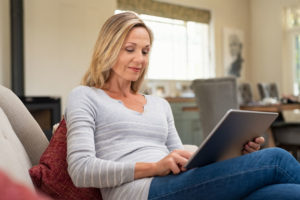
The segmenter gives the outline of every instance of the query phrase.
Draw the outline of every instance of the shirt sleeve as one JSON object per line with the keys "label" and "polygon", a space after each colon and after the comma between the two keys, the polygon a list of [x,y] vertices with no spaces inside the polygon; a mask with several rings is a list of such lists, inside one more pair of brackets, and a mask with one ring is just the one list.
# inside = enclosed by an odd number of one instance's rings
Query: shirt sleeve
{"label": "shirt sleeve", "polygon": [[95,99],[91,98],[84,89],[88,88],[74,89],[69,96],[65,116],[68,131],[67,136],[67,152],[68,172],[75,186],[80,187],[90,187],[103,188],[114,187],[134,180],[134,173],[135,163],[115,162],[116,161],[105,160],[96,157],[94,134],[95,128],[95,119],[97,115],[94,103]]}
{"label": "shirt sleeve", "polygon": [[175,126],[173,114],[169,103],[165,100],[164,101],[164,106],[167,118],[168,124],[168,135],[166,145],[170,152],[176,149],[183,149],[183,147],[182,143]]}

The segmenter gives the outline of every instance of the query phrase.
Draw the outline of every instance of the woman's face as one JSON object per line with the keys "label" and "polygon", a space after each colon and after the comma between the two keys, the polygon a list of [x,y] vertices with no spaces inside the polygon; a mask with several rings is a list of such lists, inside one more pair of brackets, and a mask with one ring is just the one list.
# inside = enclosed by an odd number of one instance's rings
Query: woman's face
{"label": "woman's face", "polygon": [[125,40],[123,44],[115,64],[112,68],[114,74],[123,79],[130,81],[136,81],[144,71],[148,64],[150,48],[150,38],[148,33],[146,29],[142,27],[135,27],[130,31]]}

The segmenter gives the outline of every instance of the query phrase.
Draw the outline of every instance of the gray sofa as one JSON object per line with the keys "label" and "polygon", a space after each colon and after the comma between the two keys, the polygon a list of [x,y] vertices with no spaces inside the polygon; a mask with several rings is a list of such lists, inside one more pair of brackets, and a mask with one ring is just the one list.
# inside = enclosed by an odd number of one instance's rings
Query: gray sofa
{"label": "gray sofa", "polygon": [[36,121],[35,120],[21,101],[11,90],[0,85],[0,170],[5,172],[12,179],[22,183],[33,189],[34,187],[28,172],[28,169],[34,165],[38,164],[40,157],[48,145],[48,141],[46,137]]}

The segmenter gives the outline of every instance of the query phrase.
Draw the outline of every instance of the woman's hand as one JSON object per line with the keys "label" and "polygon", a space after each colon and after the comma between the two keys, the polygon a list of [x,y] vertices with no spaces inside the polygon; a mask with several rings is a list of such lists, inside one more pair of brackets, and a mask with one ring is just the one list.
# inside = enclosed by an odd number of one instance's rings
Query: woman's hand
{"label": "woman's hand", "polygon": [[148,177],[159,176],[163,176],[167,175],[172,172],[173,174],[177,174],[181,172],[186,170],[184,167],[188,160],[192,155],[193,153],[189,151],[185,150],[178,149],[173,151],[165,157],[159,161],[155,163],[136,163],[135,167],[135,171],[134,178],[136,179]]}
{"label": "woman's hand", "polygon": [[261,146],[265,141],[266,140],[262,137],[258,137],[253,140],[255,141],[250,141],[246,144],[244,146],[242,153],[245,154],[257,151],[261,148]]}
{"label": "woman's hand", "polygon": [[193,153],[186,150],[182,150],[178,149],[173,151],[167,156],[163,158],[163,159],[156,163],[155,164],[156,171],[158,176],[163,176],[168,175],[171,171],[173,174],[177,174],[181,172],[186,170],[184,167],[188,160],[192,155]]}

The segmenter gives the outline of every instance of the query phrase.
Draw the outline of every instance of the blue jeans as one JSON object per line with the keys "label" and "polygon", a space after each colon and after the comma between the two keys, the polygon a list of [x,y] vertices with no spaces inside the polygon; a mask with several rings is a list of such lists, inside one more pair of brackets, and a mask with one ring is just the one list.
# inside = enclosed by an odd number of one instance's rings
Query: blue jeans
{"label": "blue jeans", "polygon": [[152,181],[150,188],[148,199],[151,200],[180,200],[205,199],[203,200],[218,199],[224,199],[228,200],[235,199],[240,199],[255,200],[262,199],[266,200],[271,199],[300,199],[300,164],[291,154],[284,150],[279,148],[269,148],[232,159],[208,165],[203,167],[192,169],[177,175],[170,175],[162,177],[155,177]]}

